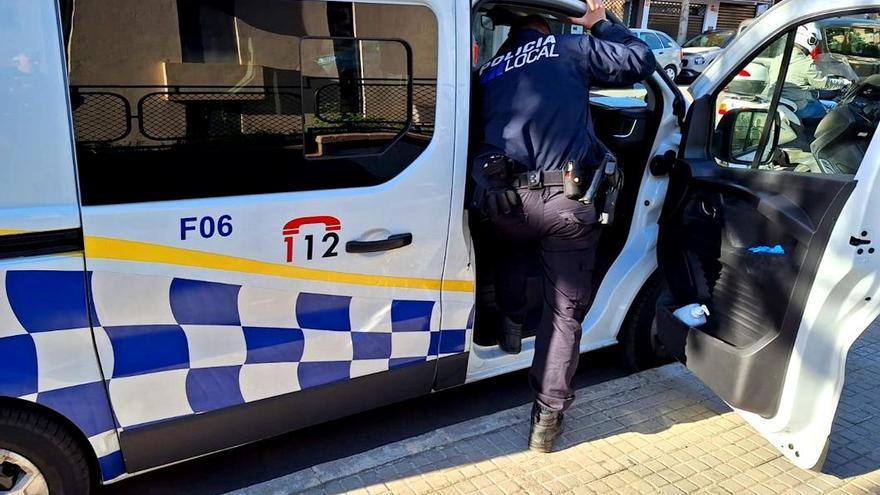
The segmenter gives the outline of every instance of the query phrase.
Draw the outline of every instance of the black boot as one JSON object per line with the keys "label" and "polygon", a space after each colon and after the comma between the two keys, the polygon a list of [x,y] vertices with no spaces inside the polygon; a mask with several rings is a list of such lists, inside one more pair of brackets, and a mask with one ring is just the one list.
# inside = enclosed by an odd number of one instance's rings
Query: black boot
{"label": "black boot", "polygon": [[535,402],[532,409],[531,416],[531,427],[529,441],[529,449],[536,452],[548,453],[553,450],[553,444],[556,439],[563,431],[563,413],[558,411],[553,411],[542,407],[539,403]]}
{"label": "black boot", "polygon": [[502,350],[509,354],[519,354],[521,350],[522,332],[523,324],[513,322],[512,320],[505,316],[502,322],[502,333],[499,345]]}

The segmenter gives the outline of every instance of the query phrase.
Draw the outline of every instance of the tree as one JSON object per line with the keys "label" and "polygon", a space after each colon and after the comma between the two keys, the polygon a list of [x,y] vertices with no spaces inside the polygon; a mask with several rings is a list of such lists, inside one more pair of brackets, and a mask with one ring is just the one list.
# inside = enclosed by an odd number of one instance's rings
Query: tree
{"label": "tree", "polygon": [[677,42],[682,45],[687,39],[688,28],[689,20],[690,0],[681,0],[681,5],[679,22],[679,26],[677,36]]}

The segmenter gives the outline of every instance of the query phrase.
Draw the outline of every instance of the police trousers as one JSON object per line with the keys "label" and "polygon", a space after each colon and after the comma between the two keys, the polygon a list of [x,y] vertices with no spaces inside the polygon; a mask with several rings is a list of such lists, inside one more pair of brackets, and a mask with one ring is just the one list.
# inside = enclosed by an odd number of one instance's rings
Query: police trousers
{"label": "police trousers", "polygon": [[522,323],[525,317],[526,305],[526,281],[529,256],[539,256],[543,279],[543,314],[536,335],[535,354],[528,379],[538,401],[547,409],[561,411],[567,409],[574,400],[571,383],[578,364],[582,326],[591,298],[593,265],[601,227],[594,207],[566,198],[560,185],[538,189],[517,189],[521,203],[508,214],[499,215],[491,220],[496,236],[501,242],[496,262],[496,298],[500,311],[514,322]]}

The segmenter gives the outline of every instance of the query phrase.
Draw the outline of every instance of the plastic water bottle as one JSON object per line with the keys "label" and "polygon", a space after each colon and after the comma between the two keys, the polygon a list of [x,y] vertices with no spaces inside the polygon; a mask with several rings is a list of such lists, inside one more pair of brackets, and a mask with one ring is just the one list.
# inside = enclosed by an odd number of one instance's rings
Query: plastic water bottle
{"label": "plastic water bottle", "polygon": [[708,309],[705,305],[694,303],[680,308],[673,312],[673,315],[682,322],[690,327],[698,327],[707,323],[707,317],[710,313]]}

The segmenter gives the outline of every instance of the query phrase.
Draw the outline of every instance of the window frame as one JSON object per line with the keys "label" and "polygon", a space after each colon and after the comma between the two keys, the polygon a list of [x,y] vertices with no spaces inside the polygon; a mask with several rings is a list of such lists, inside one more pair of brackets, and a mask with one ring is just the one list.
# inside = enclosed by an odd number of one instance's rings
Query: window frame
{"label": "window frame", "polygon": [[[786,39],[783,51],[780,71],[775,82],[775,85],[768,110],[768,118],[762,130],[762,134],[755,152],[755,157],[749,168],[757,170],[762,163],[761,159],[764,157],[765,148],[769,145],[770,133],[775,124],[778,109],[788,73],[793,52],[798,24],[772,40],[771,45],[779,40],[784,36]],[[771,83],[768,78],[767,84]],[[755,56],[749,60],[754,60]]]}

